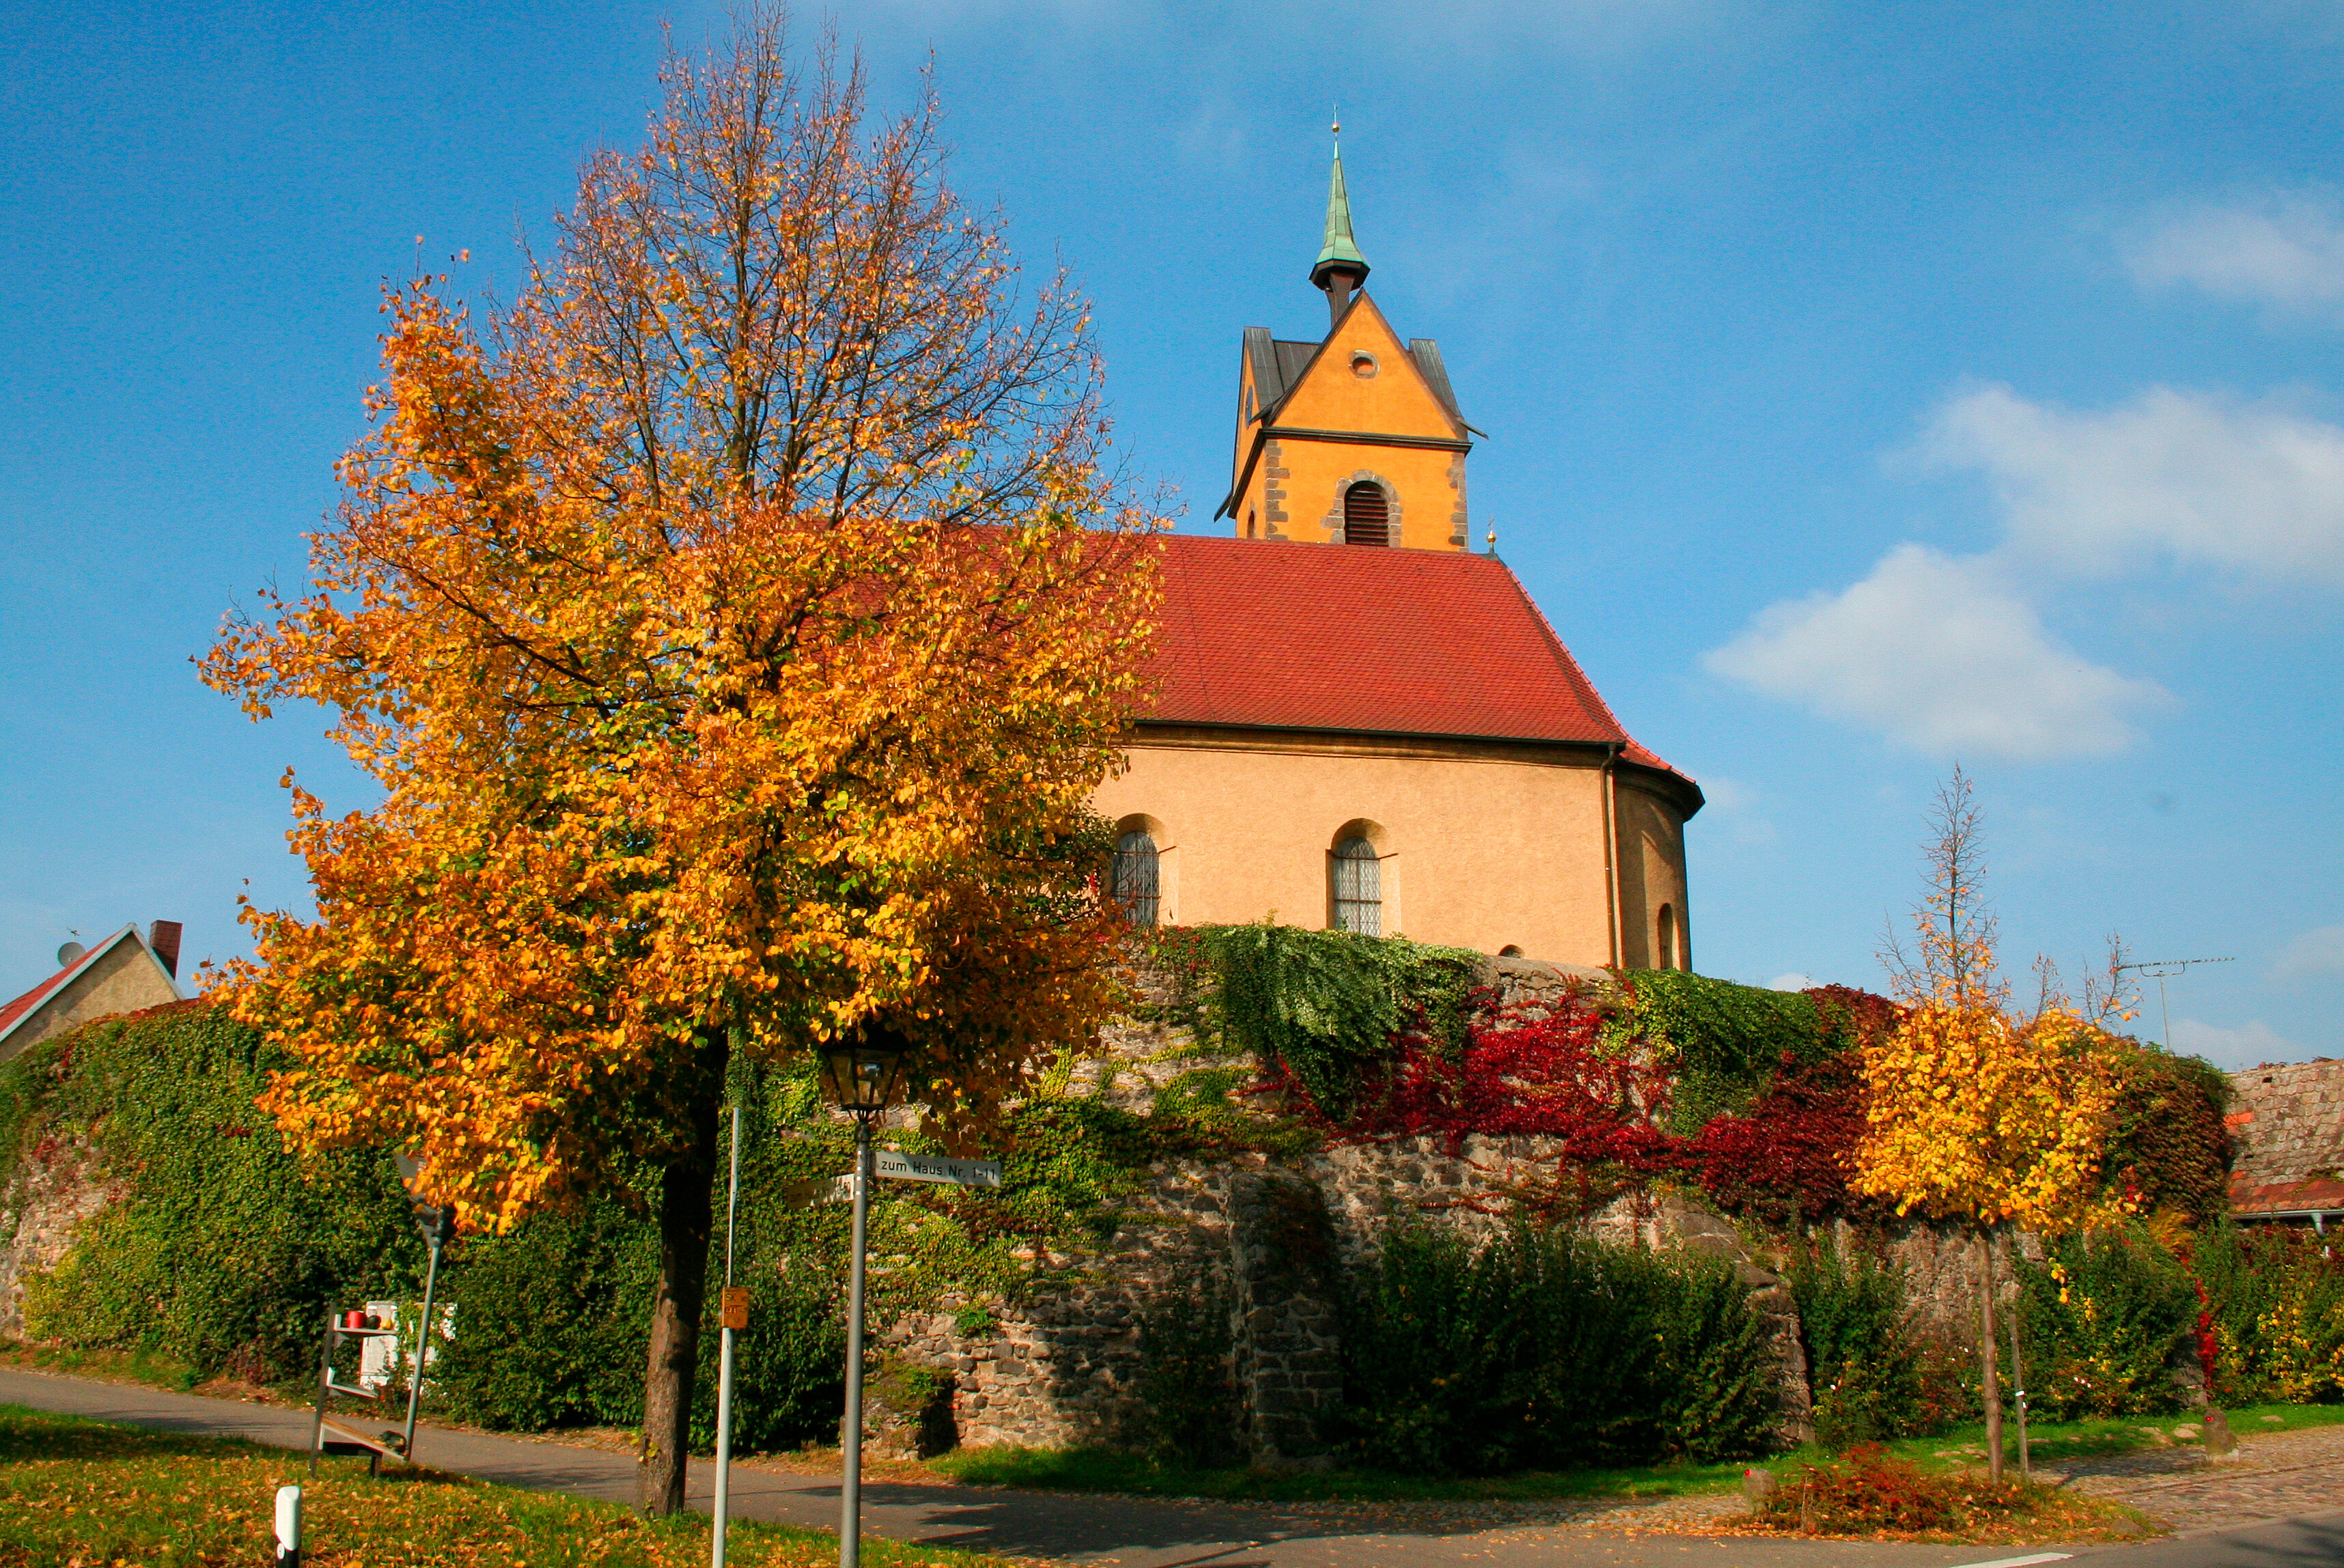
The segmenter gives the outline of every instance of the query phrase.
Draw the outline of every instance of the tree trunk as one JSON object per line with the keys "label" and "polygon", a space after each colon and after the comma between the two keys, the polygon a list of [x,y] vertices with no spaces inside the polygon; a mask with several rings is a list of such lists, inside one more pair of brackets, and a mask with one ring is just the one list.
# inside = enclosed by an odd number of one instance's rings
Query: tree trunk
{"label": "tree trunk", "polygon": [[1997,1484],[2003,1480],[2002,1406],[1998,1377],[1998,1364],[1994,1303],[1993,1252],[1990,1239],[1982,1232],[1979,1237],[1982,1280],[1981,1290],[1983,1395],[1989,1480]]}
{"label": "tree trunk", "polygon": [[692,1071],[695,1080],[687,1103],[691,1142],[664,1168],[659,1207],[661,1271],[653,1305],[638,1472],[637,1504],[643,1513],[671,1515],[683,1507],[690,1424],[712,1226],[712,1196],[729,1039],[720,1031],[696,1040]]}

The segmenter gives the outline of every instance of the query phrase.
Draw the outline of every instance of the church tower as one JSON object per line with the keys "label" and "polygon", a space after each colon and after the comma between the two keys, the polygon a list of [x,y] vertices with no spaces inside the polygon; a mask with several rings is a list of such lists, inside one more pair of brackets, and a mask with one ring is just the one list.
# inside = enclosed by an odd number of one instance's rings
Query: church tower
{"label": "church tower", "polygon": [[1477,430],[1464,420],[1435,342],[1422,338],[1401,343],[1364,287],[1370,269],[1354,238],[1347,187],[1338,146],[1332,166],[1323,246],[1308,274],[1311,284],[1327,295],[1330,325],[1318,341],[1276,339],[1268,328],[1246,328],[1240,358],[1238,418],[1231,488],[1215,516],[1230,518],[1238,538],[1463,551],[1470,541],[1464,465]]}

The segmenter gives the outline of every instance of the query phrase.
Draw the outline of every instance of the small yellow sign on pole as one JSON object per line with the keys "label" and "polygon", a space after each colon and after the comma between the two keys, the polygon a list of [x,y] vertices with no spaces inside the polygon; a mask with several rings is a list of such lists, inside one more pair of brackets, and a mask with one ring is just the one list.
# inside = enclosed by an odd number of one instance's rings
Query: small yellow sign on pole
{"label": "small yellow sign on pole", "polygon": [[746,1287],[728,1286],[722,1288],[720,1311],[722,1327],[738,1331],[748,1328],[750,1291]]}

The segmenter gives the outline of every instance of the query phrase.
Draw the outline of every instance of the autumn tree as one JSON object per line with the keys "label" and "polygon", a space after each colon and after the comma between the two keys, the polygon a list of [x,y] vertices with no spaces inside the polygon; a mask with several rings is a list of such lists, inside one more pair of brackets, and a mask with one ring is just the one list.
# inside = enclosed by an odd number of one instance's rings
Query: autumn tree
{"label": "autumn tree", "polygon": [[1867,1127],[1856,1150],[1854,1189],[1894,1202],[1899,1211],[1956,1220],[1971,1228],[1980,1258],[1982,1359],[1990,1470],[1997,1482],[2002,1471],[2001,1413],[1991,1267],[1991,1233],[2006,1225],[2055,1233],[2086,1224],[2102,1212],[2100,1163],[2117,1108],[2116,1041],[2096,1024],[2054,1002],[2028,1019],[2014,1017],[1995,953],[1996,922],[1984,894],[1985,862],[1981,817],[1968,777],[1957,767],[1937,794],[1932,814],[1925,896],[1911,915],[1917,945],[1909,954],[1892,929],[1883,956],[1908,1012],[1896,1030],[1866,1043],[1862,1050]]}
{"label": "autumn tree", "polygon": [[312,543],[312,590],[230,622],[202,671],[258,719],[285,701],[324,703],[336,738],[381,787],[379,806],[338,816],[297,786],[292,839],[313,879],[316,917],[248,908],[258,956],[225,977],[233,1007],[288,1055],[264,1103],[296,1146],[378,1145],[421,1155],[427,1189],[473,1227],[498,1227],[598,1188],[639,1193],[656,1211],[662,1257],[648,1363],[640,1487],[647,1509],[680,1507],[723,1085],[735,1058],[783,1063],[841,1032],[881,1025],[919,1044],[910,1090],[950,1137],[1016,1094],[1046,1052],[1086,1039],[1111,1000],[1104,963],[1117,920],[1093,895],[1106,846],[1087,798],[1116,760],[1153,607],[1153,520],[1112,485],[1086,309],[1064,279],[1022,292],[999,220],[970,213],[944,180],[934,97],[874,128],[860,65],[793,61],[780,17],[758,13],[708,60],[669,54],[663,106],[639,152],[597,154],[520,296],[477,328],[441,277],[391,288],[371,429],[339,465],[346,499]]}

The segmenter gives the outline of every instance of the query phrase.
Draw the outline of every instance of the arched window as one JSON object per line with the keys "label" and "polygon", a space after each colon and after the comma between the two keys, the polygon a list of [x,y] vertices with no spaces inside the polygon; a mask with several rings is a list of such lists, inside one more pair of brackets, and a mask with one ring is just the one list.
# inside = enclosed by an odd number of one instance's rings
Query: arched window
{"label": "arched window", "polygon": [[1367,936],[1380,936],[1381,894],[1379,859],[1374,846],[1362,835],[1345,839],[1334,851],[1331,865],[1336,928]]}
{"label": "arched window", "polygon": [[1656,919],[1656,936],[1654,965],[1655,968],[1673,970],[1681,967],[1675,915],[1672,905],[1663,903],[1659,908]]}
{"label": "arched window", "polygon": [[1157,844],[1147,831],[1135,829],[1119,835],[1113,855],[1110,883],[1112,895],[1134,925],[1151,927],[1157,923],[1159,905],[1159,857]]}
{"label": "arched window", "polygon": [[1349,485],[1344,495],[1345,541],[1347,544],[1385,546],[1389,544],[1388,499],[1381,486],[1372,481],[1361,481]]}

